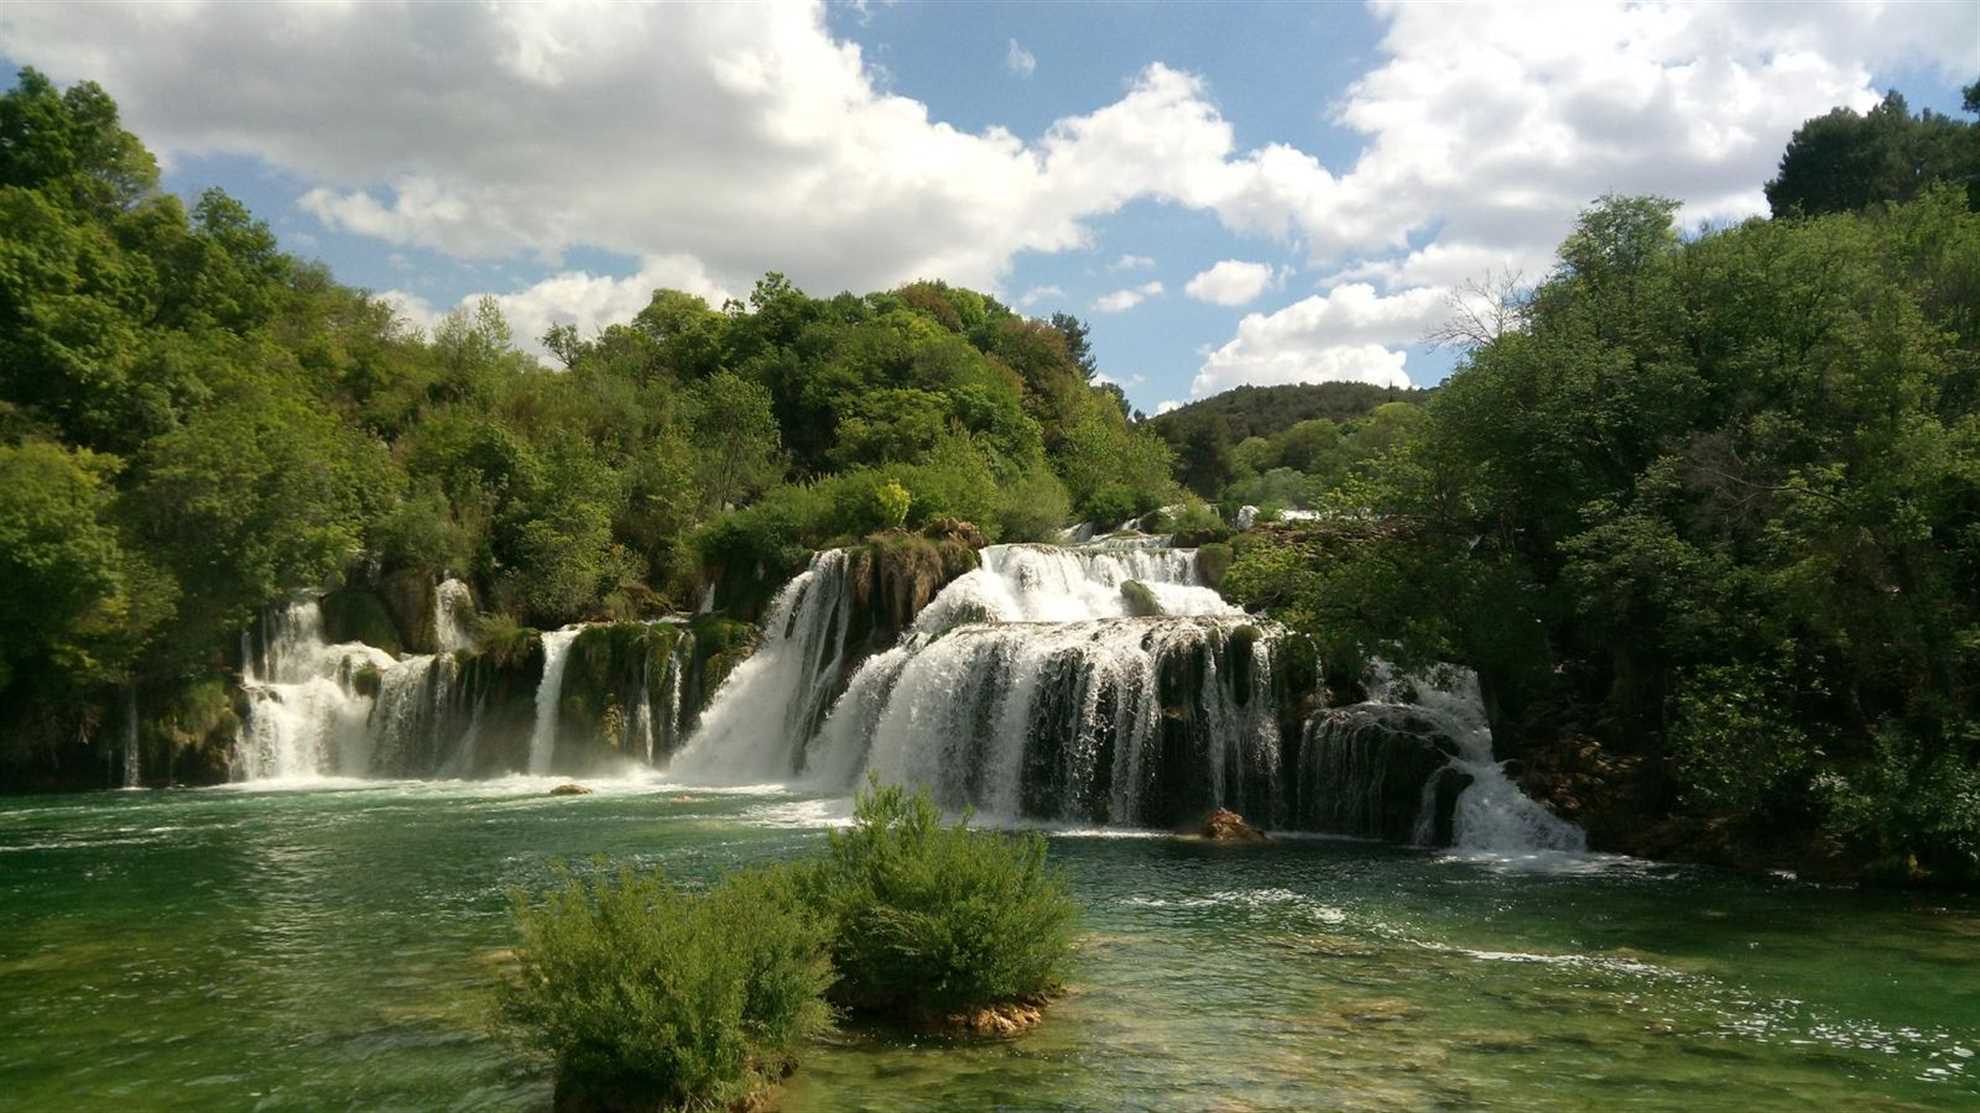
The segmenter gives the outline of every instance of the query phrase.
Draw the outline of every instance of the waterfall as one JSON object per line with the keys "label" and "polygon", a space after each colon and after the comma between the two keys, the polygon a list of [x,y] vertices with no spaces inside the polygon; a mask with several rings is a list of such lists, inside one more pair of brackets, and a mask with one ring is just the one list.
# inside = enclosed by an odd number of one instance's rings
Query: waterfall
{"label": "waterfall", "polygon": [[134,684],[124,688],[123,723],[124,729],[122,787],[135,788],[142,786],[141,756],[136,688]]}
{"label": "waterfall", "polygon": [[[725,784],[797,779],[817,791],[849,792],[866,776],[927,787],[941,805],[1009,818],[1159,827],[1193,822],[1215,807],[1230,807],[1264,825],[1486,849],[1579,848],[1583,835],[1519,792],[1494,760],[1474,677],[1459,669],[1401,681],[1378,669],[1373,699],[1350,707],[1306,711],[1318,696],[1310,653],[1275,624],[1248,616],[1197,580],[1195,552],[1142,544],[998,545],[981,550],[979,567],[955,579],[927,605],[894,647],[849,662],[844,553],[822,553],[774,599],[760,650],[735,671],[672,769],[684,779]],[[1276,676],[1281,649],[1308,663]]]}
{"label": "waterfall", "polygon": [[990,815],[1133,825],[1179,823],[1223,804],[1267,820],[1279,810],[1279,734],[1271,693],[1270,645],[1277,632],[1241,615],[1034,623],[983,623],[961,627],[922,645],[909,644],[875,658],[861,671],[816,740],[807,774],[823,785],[845,790],[866,770],[886,781],[926,785],[945,807],[973,806]]}
{"label": "waterfall", "polygon": [[1195,550],[1180,549],[1083,547],[1075,548],[1028,545],[992,545],[981,551],[980,567],[956,579],[916,618],[916,631],[931,633],[968,622],[1069,622],[1126,617],[1132,612],[1123,586],[1132,581],[1146,587],[1165,615],[1237,615],[1243,612],[1197,580]]}
{"label": "waterfall", "polygon": [[[1584,851],[1588,847],[1583,829],[1557,817],[1514,785],[1494,756],[1492,738],[1475,672],[1467,669],[1446,668],[1430,675],[1396,679],[1378,666],[1374,699],[1392,706],[1404,706],[1436,723],[1443,734],[1457,742],[1457,753],[1450,758],[1448,767],[1472,778],[1457,797],[1452,822],[1453,845],[1469,850],[1508,852],[1541,850]],[[1424,816],[1418,820],[1416,842],[1430,842],[1430,796],[1434,783],[1426,786]]]}
{"label": "waterfall", "polygon": [[694,659],[695,639],[691,630],[682,628],[670,654],[664,682],[667,709],[665,719],[661,726],[660,748],[662,756],[671,756],[681,742],[686,725],[683,721],[683,692],[687,670],[692,667]]}
{"label": "waterfall", "polygon": [[644,761],[650,765],[654,759],[655,731],[649,686],[651,664],[650,659],[642,661],[641,674],[631,713],[626,724],[627,737],[623,748],[627,751],[641,754]]}
{"label": "waterfall", "polygon": [[535,699],[535,719],[529,747],[529,773],[546,774],[551,772],[555,749],[562,681],[569,647],[583,629],[582,625],[571,625],[556,631],[544,633],[541,638],[544,666]]}
{"label": "waterfall", "polygon": [[248,711],[234,755],[236,772],[244,779],[294,779],[336,774],[361,775],[369,770],[372,741],[367,727],[373,700],[359,691],[371,679],[379,680],[399,663],[387,652],[359,643],[331,645],[324,640],[321,610],[314,599],[296,601],[265,614],[260,646],[244,635],[241,686],[248,699]]}
{"label": "waterfall", "polygon": [[448,578],[437,585],[434,594],[434,625],[437,648],[440,653],[449,654],[459,651],[473,652],[476,647],[473,625],[475,614],[475,606],[472,592],[468,585],[458,579]]}
{"label": "waterfall", "polygon": [[441,740],[459,728],[454,696],[458,693],[459,668],[451,654],[426,654],[397,659],[383,650],[361,643],[331,644],[324,639],[322,611],[315,599],[304,599],[272,610],[263,617],[260,644],[243,634],[241,684],[249,709],[235,748],[235,773],[241,780],[290,779],[326,776],[419,775],[438,766]]}
{"label": "waterfall", "polygon": [[726,679],[703,716],[700,725],[670,766],[678,775],[705,783],[742,784],[787,779],[797,771],[799,748],[821,719],[836,688],[844,655],[850,608],[844,551],[831,550],[815,554],[807,568],[778,592],[768,613],[762,645]]}

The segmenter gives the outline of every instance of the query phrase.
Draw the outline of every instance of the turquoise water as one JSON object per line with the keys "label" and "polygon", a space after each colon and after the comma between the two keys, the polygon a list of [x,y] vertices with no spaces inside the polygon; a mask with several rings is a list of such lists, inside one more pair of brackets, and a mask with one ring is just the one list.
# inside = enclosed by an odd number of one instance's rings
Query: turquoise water
{"label": "turquoise water", "polygon": [[[1973,901],[1881,895],[1596,857],[1500,862],[1309,838],[1248,847],[1065,832],[1051,846],[1089,910],[1076,989],[1037,1030],[1014,1040],[949,1044],[846,1033],[814,1049],[783,1095],[785,1110],[1036,1109],[1048,1110],[1541,1109],[1967,1109],[1980,1107],[1980,909]],[[548,1079],[484,1033],[488,995],[511,940],[504,889],[545,884],[551,860],[605,853],[701,880],[733,865],[807,852],[844,805],[765,790],[717,794],[655,783],[601,784],[596,796],[550,799],[544,781],[367,784],[307,791],[202,790],[0,800],[0,1106],[28,1109],[547,1109]]]}

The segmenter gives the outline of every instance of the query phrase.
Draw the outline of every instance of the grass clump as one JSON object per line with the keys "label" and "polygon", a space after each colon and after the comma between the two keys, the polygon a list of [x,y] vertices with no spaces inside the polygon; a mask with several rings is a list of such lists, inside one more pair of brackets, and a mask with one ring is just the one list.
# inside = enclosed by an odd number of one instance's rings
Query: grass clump
{"label": "grass clump", "polygon": [[837,923],[832,955],[840,977],[834,996],[851,1007],[911,1020],[1041,998],[1061,988],[1073,948],[1078,908],[1059,877],[1046,867],[1046,840],[1036,833],[1013,835],[968,829],[966,819],[946,826],[926,792],[875,783],[856,800],[853,826],[832,834],[827,858],[803,874],[806,896]]}
{"label": "grass clump", "polygon": [[655,874],[623,870],[590,881],[570,875],[538,905],[517,891],[511,897],[521,937],[518,977],[500,993],[499,1016],[508,1031],[557,1065],[557,1108],[713,1109],[743,1106],[793,1067],[801,1044],[831,1027],[831,1013],[822,996],[831,984],[831,924],[801,901],[791,869],[739,871],[700,895],[682,891]]}

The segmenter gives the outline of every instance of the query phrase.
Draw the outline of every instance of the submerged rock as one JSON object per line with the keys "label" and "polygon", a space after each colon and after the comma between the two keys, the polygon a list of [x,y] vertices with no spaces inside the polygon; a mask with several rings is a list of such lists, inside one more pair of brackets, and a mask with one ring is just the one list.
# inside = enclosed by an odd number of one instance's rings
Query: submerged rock
{"label": "submerged rock", "polygon": [[565,783],[551,789],[548,794],[554,797],[587,795],[592,794],[594,790],[586,786],[575,783]]}
{"label": "submerged rock", "polygon": [[1217,841],[1264,841],[1267,836],[1247,822],[1243,817],[1228,809],[1220,807],[1208,816],[1201,829],[1202,837]]}
{"label": "submerged rock", "polygon": [[1016,1035],[1040,1023],[1043,1019],[1045,1002],[1042,998],[1004,1002],[939,1016],[930,1026],[943,1031],[995,1037]]}

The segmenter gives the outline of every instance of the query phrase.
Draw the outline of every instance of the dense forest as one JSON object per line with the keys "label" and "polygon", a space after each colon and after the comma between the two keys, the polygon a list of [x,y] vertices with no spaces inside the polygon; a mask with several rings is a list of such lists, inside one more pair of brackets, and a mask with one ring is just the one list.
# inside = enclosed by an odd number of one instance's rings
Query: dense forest
{"label": "dense forest", "polygon": [[771,273],[738,305],[660,290],[635,318],[586,337],[566,326],[541,339],[562,366],[547,366],[520,348],[492,300],[417,331],[385,303],[280,250],[270,230],[225,193],[209,191],[190,207],[158,188],[156,162],[93,83],[61,91],[30,69],[0,101],[0,629],[0,779],[98,783],[100,745],[121,692],[137,687],[176,743],[194,747],[228,721],[225,683],[244,627],[291,592],[450,574],[468,579],[492,623],[547,628],[582,618],[638,618],[689,605],[728,568],[773,582],[831,540],[945,519],[969,521],[984,540],[1043,540],[1078,515],[1118,521],[1174,501],[1170,449],[1152,430],[1131,427],[1118,391],[1097,385],[1082,321],[1026,319],[988,296],[928,280],[881,293],[812,298]]}
{"label": "dense forest", "polygon": [[[1582,215],[1545,282],[1507,298],[1504,334],[1480,339],[1402,439],[1326,494],[1329,522],[1266,545],[1241,546],[1225,591],[1311,631],[1338,664],[1375,650],[1408,664],[1453,659],[1479,668],[1502,749],[1520,755],[1529,789],[1588,826],[1594,844],[1653,855],[1772,861],[1813,871],[1969,883],[1980,877],[1980,219],[1972,186],[1980,128],[1930,114],[1910,118],[1896,95],[1866,117],[1843,110],[1810,121],[1794,138],[1768,191],[1777,215],[1687,238],[1679,236],[1670,200],[1609,197]],[[1875,169],[1844,194],[1811,188],[1838,180],[1836,165]]]}
{"label": "dense forest", "polygon": [[929,279],[884,292],[813,297],[771,273],[739,304],[662,290],[635,317],[587,336],[566,325],[537,340],[552,362],[521,346],[492,300],[416,330],[388,304],[281,250],[267,226],[219,190],[190,205],[159,189],[156,162],[92,83],[61,90],[30,69],[0,101],[0,730],[0,783],[101,783],[105,732],[132,690],[172,744],[196,749],[226,727],[242,629],[292,592],[454,575],[470,582],[491,627],[513,630],[692,609],[712,586],[725,606],[800,567],[811,550],[885,529],[946,530],[988,541],[1046,540],[1078,520],[1113,524],[1182,501],[1318,510],[1320,519],[1235,536],[1225,592],[1319,639],[1330,674],[1349,678],[1368,659],[1469,664],[1481,673],[1503,752],[1518,756],[1528,789],[1587,826],[1597,846],[1665,856],[1748,857],[1910,881],[1980,879],[1980,127],[1889,101],[1865,116],[1839,109],[1797,131],[1767,192],[1774,217],[1681,236],[1674,201],[1605,197],[1584,213],[1543,282],[1507,294],[1501,334],[1477,337],[1446,384],[1422,393],[1338,384],[1240,389],[1141,423],[1097,373],[1083,321],[1027,318],[989,296]]}

